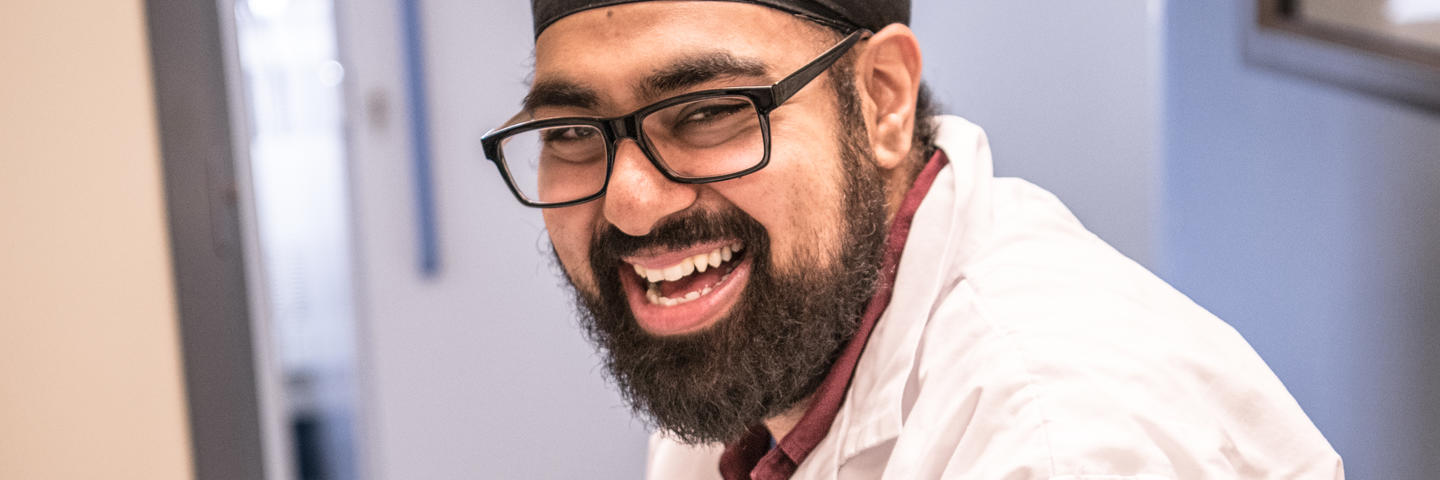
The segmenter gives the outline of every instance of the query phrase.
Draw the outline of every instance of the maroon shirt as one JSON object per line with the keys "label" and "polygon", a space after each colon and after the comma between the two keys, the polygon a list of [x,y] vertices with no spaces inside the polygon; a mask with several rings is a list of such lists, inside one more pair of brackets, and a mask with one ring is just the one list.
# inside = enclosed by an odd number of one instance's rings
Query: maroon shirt
{"label": "maroon shirt", "polygon": [[897,269],[915,213],[940,170],[949,162],[943,151],[937,150],[919,174],[902,202],[888,233],[878,287],[866,307],[857,333],[846,345],[813,397],[813,403],[793,429],[774,449],[770,448],[771,437],[765,425],[754,425],[743,438],[727,446],[720,459],[719,470],[725,480],[787,480],[827,434],[840,409],[856,366],[870,334],[891,299]]}

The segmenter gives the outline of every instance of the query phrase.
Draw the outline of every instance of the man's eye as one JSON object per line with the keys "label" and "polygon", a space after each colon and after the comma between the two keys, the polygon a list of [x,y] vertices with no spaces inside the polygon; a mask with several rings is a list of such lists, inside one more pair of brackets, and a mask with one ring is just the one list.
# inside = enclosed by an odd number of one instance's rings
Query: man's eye
{"label": "man's eye", "polygon": [[726,104],[710,105],[699,108],[687,114],[681,121],[682,124],[690,124],[710,122],[738,113],[748,108],[748,104],[736,103],[732,104]]}
{"label": "man's eye", "polygon": [[568,128],[560,128],[547,130],[544,137],[546,142],[568,142],[589,139],[596,135],[598,132],[592,128],[580,127],[570,127]]}

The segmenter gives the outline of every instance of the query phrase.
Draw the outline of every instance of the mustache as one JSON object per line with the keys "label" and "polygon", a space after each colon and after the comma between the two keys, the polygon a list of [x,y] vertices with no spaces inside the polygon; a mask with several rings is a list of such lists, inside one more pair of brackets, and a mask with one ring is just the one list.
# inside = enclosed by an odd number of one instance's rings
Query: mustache
{"label": "mustache", "polygon": [[719,240],[739,239],[749,247],[765,247],[768,236],[764,227],[750,216],[733,208],[720,211],[710,211],[698,210],[669,219],[653,228],[649,234],[642,236],[630,236],[609,223],[598,229],[591,242],[591,251],[594,259],[605,263],[618,262],[620,258],[649,249],[677,249],[703,242]]}

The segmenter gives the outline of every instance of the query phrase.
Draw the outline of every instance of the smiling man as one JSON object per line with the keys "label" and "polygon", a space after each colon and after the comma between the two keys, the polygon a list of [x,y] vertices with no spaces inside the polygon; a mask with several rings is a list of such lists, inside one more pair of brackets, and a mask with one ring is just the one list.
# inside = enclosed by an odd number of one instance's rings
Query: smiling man
{"label": "smiling man", "polygon": [[647,473],[654,479],[738,478],[1342,478],[1340,460],[1268,368],[1234,330],[1086,231],[1053,195],[1020,180],[994,178],[984,132],[959,117],[936,117],[921,80],[921,51],[908,22],[909,1],[831,0],[655,1],[533,0],[536,40],[534,82],[520,114],[484,137],[485,151],[522,204],[541,208],[556,256],[575,292],[589,335],[603,352],[610,375],[637,413],[656,426]]}

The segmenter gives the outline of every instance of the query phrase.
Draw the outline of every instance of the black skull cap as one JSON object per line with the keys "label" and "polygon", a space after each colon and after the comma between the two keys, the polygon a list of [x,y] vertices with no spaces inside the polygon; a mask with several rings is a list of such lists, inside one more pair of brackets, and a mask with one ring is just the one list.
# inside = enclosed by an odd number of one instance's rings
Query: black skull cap
{"label": "black skull cap", "polygon": [[[911,0],[692,0],[697,1],[727,1],[765,6],[788,12],[823,25],[846,32],[860,28],[877,31],[893,23],[909,24]],[[555,22],[567,16],[587,10],[623,4],[654,0],[531,0],[535,34],[537,38],[547,28]]]}

